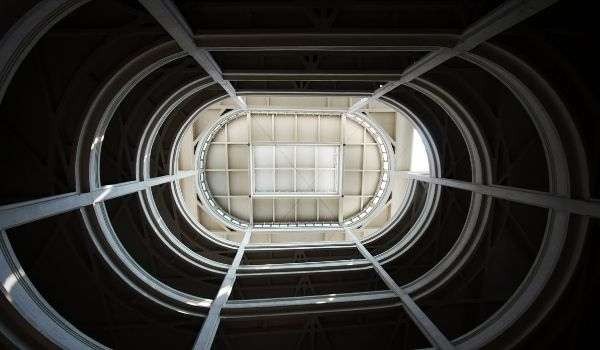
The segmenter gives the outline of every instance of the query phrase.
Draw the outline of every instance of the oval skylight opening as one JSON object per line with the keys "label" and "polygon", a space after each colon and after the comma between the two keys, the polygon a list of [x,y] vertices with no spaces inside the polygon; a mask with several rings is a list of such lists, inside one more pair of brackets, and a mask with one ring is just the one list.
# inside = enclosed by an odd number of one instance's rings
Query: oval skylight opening
{"label": "oval skylight opening", "polygon": [[229,109],[227,100],[216,103],[200,112],[184,135],[178,154],[180,170],[198,170],[197,177],[181,180],[180,186],[188,214],[211,234],[233,241],[239,241],[239,231],[252,226],[254,243],[326,242],[347,240],[344,229],[351,226],[362,238],[378,232],[395,218],[406,191],[406,182],[395,177],[396,171],[413,170],[413,162],[422,167],[422,161],[411,161],[423,155],[427,165],[427,156],[422,142],[418,146],[412,124],[400,113],[382,103],[359,114],[347,113],[344,104],[351,104],[353,98],[338,96],[322,98],[293,96],[246,96],[249,110]]}

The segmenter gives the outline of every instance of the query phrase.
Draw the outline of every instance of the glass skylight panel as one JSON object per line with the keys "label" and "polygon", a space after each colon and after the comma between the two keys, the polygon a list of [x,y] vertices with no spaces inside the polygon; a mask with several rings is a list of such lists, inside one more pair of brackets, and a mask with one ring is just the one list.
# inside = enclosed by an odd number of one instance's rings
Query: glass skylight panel
{"label": "glass skylight panel", "polygon": [[254,176],[254,194],[262,195],[287,193],[311,195],[341,195],[338,177],[340,170],[340,145],[321,144],[301,145],[291,143],[289,144],[257,145],[253,146],[253,160],[252,169]]}

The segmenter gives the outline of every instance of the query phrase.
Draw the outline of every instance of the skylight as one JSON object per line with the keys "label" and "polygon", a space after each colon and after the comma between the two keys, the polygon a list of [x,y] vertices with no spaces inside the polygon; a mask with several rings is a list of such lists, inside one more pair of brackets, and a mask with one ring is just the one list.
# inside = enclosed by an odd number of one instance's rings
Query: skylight
{"label": "skylight", "polygon": [[340,196],[342,191],[339,179],[340,169],[340,145],[314,144],[307,145],[290,143],[286,144],[275,143],[271,145],[258,145],[253,147],[252,162],[252,170],[254,178],[254,196],[288,196],[292,197],[299,196]]}
{"label": "skylight", "polygon": [[249,108],[241,110],[229,99],[217,101],[197,112],[178,146],[179,170],[197,170],[197,177],[183,179],[176,184],[180,188],[176,194],[188,219],[194,221],[200,231],[238,243],[242,236],[237,232],[253,226],[253,242],[268,243],[346,241],[345,229],[350,228],[363,239],[383,231],[411,200],[413,188],[400,174],[405,171],[429,172],[428,153],[410,118],[401,111],[377,101],[357,113],[348,113],[348,108],[359,98],[350,96],[284,95],[244,95]]}
{"label": "skylight", "polygon": [[247,111],[237,110],[222,116],[199,141],[197,155],[199,174],[198,186],[200,198],[208,204],[206,208],[226,224],[235,227],[253,226],[262,229],[287,228],[291,227],[311,229],[316,227],[334,229],[359,225],[377,212],[376,208],[385,205],[390,192],[391,146],[382,132],[365,117],[335,110],[298,110],[256,109]]}

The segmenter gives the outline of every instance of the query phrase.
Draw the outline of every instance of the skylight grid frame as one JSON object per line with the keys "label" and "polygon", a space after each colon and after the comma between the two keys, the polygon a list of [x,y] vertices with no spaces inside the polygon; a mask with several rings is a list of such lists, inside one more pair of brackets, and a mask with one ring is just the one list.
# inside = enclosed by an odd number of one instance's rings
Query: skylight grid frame
{"label": "skylight grid frame", "polygon": [[[197,166],[199,173],[197,187],[200,201],[206,204],[205,209],[223,224],[235,230],[242,230],[250,225],[260,231],[281,229],[286,230],[309,230],[317,228],[322,229],[326,227],[334,229],[342,227],[358,228],[380,213],[385,208],[391,192],[391,169],[393,169],[393,150],[389,137],[381,127],[367,116],[360,113],[350,113],[340,110],[325,110],[259,108],[247,110],[234,110],[225,114],[199,137],[196,152]],[[253,213],[247,220],[237,217],[226,210],[217,201],[217,197],[212,194],[207,181],[207,175],[212,171],[207,165],[208,151],[211,145],[232,144],[240,145],[240,142],[232,142],[215,139],[226,124],[236,122],[233,120],[244,116],[248,123],[248,167],[252,167],[253,146],[278,143],[292,143],[299,147],[310,144],[339,145],[339,165],[344,163],[343,153],[346,143],[343,120],[352,120],[361,130],[362,137],[359,143],[364,147],[370,147],[377,149],[380,167],[376,170],[380,172],[373,196],[361,196],[361,209],[355,213],[344,217],[342,208],[343,188],[338,196],[338,214],[333,221],[319,221],[319,201],[331,198],[323,195],[306,194],[316,198],[317,221],[290,222],[276,221],[275,204],[277,197],[271,197],[273,204],[273,222],[254,222]],[[320,120],[328,117],[338,118],[339,129],[334,140],[329,137],[321,138]],[[276,132],[275,115],[292,117],[294,126],[293,138],[284,128],[282,134],[288,134],[288,139],[281,139]],[[306,138],[298,127],[301,118],[317,116],[316,129],[316,140]],[[263,118],[263,135],[255,135],[254,121]],[[250,193],[255,186],[253,172],[248,169]],[[255,199],[261,198],[249,193],[250,208],[254,214]],[[343,168],[338,173],[338,186],[343,186]],[[294,192],[295,204],[303,197]],[[367,133],[373,139],[368,142],[364,139]],[[272,165],[276,161],[271,154]],[[220,197],[220,203],[227,199]],[[307,123],[302,123],[302,128],[306,127]]]}
{"label": "skylight grid frame", "polygon": [[[265,143],[258,145],[251,144],[252,154],[251,172],[254,177],[252,192],[252,197],[341,197],[342,193],[341,173],[343,169],[340,145],[324,144],[319,143],[302,145],[291,143],[281,143],[275,142],[271,144]],[[298,162],[299,153],[311,159]],[[263,162],[254,161],[270,157],[271,161]],[[283,178],[289,179],[289,182],[282,183]],[[280,162],[280,157],[284,157],[288,159]],[[330,159],[323,162],[324,155]],[[325,183],[324,179],[332,180]]]}

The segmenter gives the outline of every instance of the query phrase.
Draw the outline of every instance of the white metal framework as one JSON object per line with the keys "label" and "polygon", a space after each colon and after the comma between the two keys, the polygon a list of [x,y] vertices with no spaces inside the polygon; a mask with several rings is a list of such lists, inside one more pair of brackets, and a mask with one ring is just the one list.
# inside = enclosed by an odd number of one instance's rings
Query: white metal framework
{"label": "white metal framework", "polygon": [[253,178],[254,187],[250,189],[253,197],[325,197],[329,196],[340,197],[342,193],[340,178],[342,169],[340,156],[341,152],[341,146],[323,143],[305,144],[298,145],[293,143],[275,142],[262,144],[254,143],[252,147],[252,160],[250,173]]}
{"label": "white metal framework", "polygon": [[[56,344],[68,348],[101,348],[102,346],[88,339],[82,340],[82,333],[57,315],[47,304],[23,274],[6,238],[5,229],[78,208],[84,209],[99,205],[110,198],[147,189],[152,186],[178,179],[176,174],[164,177],[114,186],[118,191],[111,193],[104,188],[85,193],[70,193],[63,196],[45,198],[31,202],[18,203],[0,207],[0,225],[2,229],[2,258],[0,266],[5,283],[2,290],[25,318]],[[549,221],[548,247],[555,248],[554,242],[563,240],[564,227],[571,214],[600,217],[600,206],[597,201],[572,199],[568,197],[568,193],[541,193],[494,185],[408,175],[408,177],[442,186],[451,186],[476,193],[480,196],[502,198],[550,208],[559,221]],[[532,272],[529,285],[522,287],[501,314],[494,320],[487,322],[486,328],[474,335],[468,335],[453,341],[467,348],[475,348],[483,346],[510,324],[514,323],[522,311],[529,307],[546,281]],[[553,1],[521,2],[510,1],[498,11],[487,17],[464,34],[459,53],[470,49],[475,45],[546,6]],[[229,267],[223,287],[230,289],[216,296],[210,308],[205,331],[201,331],[197,344],[202,348],[209,348],[218,324],[220,307],[225,306],[243,253],[250,236],[248,228],[244,240],[237,250],[235,259]],[[411,297],[396,285],[388,284],[412,313],[415,322],[436,346],[447,348],[452,347],[428,318],[419,311]],[[551,270],[561,251],[550,253],[541,254],[534,268],[547,272]],[[354,239],[356,246],[382,277],[386,281],[386,274],[381,265],[364,247],[359,240]],[[16,33],[34,32],[34,36],[17,35],[17,44],[39,37],[48,26],[34,29],[27,27]],[[174,9],[173,5],[166,1],[144,1],[153,4],[168,4],[170,9]],[[15,26],[32,26],[36,21],[21,21]],[[0,60],[2,71],[9,62],[20,62],[20,60]],[[3,47],[7,43],[13,45],[10,40],[1,42],[0,52],[10,52]],[[201,193],[209,195],[208,189],[200,183]],[[15,71],[18,64],[11,63],[10,72]],[[22,59],[27,51],[9,50],[18,52]],[[199,157],[201,163],[207,158],[205,153]],[[159,20],[163,14],[159,12],[154,14]],[[421,73],[436,66],[428,65]],[[2,93],[6,87],[4,83],[0,88]],[[187,28],[179,19],[178,25]],[[528,8],[530,2],[537,6]],[[212,76],[218,82],[219,76]],[[205,151],[204,143],[201,153]]]}
{"label": "white metal framework", "polygon": [[[387,203],[391,190],[391,179],[390,172],[393,167],[393,155],[388,137],[382,130],[365,116],[327,110],[323,111],[299,110],[251,109],[247,111],[233,111],[218,119],[197,142],[196,154],[199,173],[198,180],[198,189],[200,197],[208,209],[227,225],[237,229],[252,225],[256,230],[267,229],[338,229],[342,227],[357,227],[375,214]],[[359,206],[349,206],[356,199]]]}

